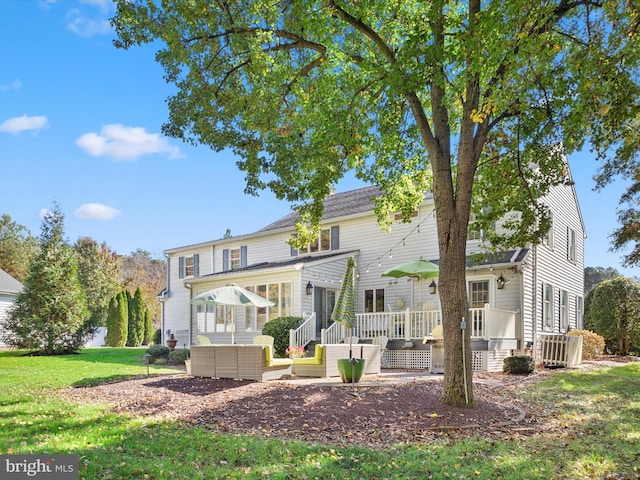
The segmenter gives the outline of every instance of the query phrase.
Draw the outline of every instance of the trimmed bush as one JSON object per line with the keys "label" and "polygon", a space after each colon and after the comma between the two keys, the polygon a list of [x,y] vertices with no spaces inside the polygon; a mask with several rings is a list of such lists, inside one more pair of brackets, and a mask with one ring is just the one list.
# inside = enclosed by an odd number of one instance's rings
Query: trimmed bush
{"label": "trimmed bush", "polygon": [[161,329],[156,329],[153,334],[153,344],[158,345],[162,344],[161,343],[161,339],[162,335]]}
{"label": "trimmed bush", "polygon": [[583,336],[582,356],[582,360],[588,360],[593,359],[603,354],[605,346],[605,338],[589,330],[576,329],[568,332],[568,335],[577,336]]}
{"label": "trimmed bush", "polygon": [[274,339],[274,355],[282,357],[286,356],[285,351],[289,344],[289,330],[297,328],[304,320],[300,317],[279,317],[268,322],[262,327],[262,335],[271,335]]}
{"label": "trimmed bush", "polygon": [[170,354],[170,350],[167,346],[159,345],[154,345],[147,349],[146,353],[152,356],[149,360],[149,363],[161,363],[157,361],[162,358],[166,364]]}
{"label": "trimmed bush", "polygon": [[169,364],[178,365],[184,364],[186,359],[190,358],[190,349],[178,349],[180,350],[175,350],[169,354],[168,361]]}
{"label": "trimmed bush", "polygon": [[508,357],[504,359],[503,368],[503,372],[511,374],[528,374],[533,372],[535,368],[535,363],[532,357],[527,355],[520,355],[518,356],[514,356]]}

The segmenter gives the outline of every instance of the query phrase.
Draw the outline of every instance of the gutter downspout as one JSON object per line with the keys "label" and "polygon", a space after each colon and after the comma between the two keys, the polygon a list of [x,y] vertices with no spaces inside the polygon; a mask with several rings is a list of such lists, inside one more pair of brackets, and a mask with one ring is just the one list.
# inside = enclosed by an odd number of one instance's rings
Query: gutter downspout
{"label": "gutter downspout", "polygon": [[538,320],[537,304],[537,246],[533,244],[532,249],[532,266],[533,270],[532,281],[533,292],[532,297],[532,313],[533,341],[532,350],[534,359],[534,363],[537,356],[538,335],[537,330],[537,318]]}
{"label": "gutter downspout", "polygon": [[[166,344],[166,325],[165,308],[165,304],[166,298],[161,305],[161,313],[162,311],[161,320],[161,344],[164,345]],[[165,252],[164,255],[166,259],[167,269],[166,291],[167,299],[170,295],[170,290],[171,292],[170,283],[170,255]]]}

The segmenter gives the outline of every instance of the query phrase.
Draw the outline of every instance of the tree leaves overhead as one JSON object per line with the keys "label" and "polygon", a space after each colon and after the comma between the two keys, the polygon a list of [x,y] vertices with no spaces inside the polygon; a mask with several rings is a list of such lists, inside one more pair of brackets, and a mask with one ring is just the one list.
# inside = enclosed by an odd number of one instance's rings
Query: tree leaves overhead
{"label": "tree leaves overhead", "polygon": [[[112,19],[120,48],[158,41],[157,60],[164,66],[166,79],[178,89],[168,101],[170,113],[163,133],[217,150],[230,149],[238,156],[238,167],[246,173],[246,192],[253,194],[266,187],[300,211],[297,242],[302,246],[317,235],[324,199],[349,170],[358,178],[380,186],[385,193],[376,203],[379,223],[388,225],[390,212],[412,213],[429,189],[434,194],[441,270],[439,294],[443,310],[445,353],[445,402],[472,405],[472,395],[461,395],[463,367],[470,373],[470,336],[459,339],[458,320],[467,315],[465,268],[467,228],[472,206],[479,225],[490,226],[505,212],[516,212],[503,236],[490,233],[493,249],[538,242],[549,226],[547,207],[539,200],[551,187],[567,182],[565,154],[577,150],[589,139],[598,147],[606,147],[611,132],[628,123],[634,110],[628,99],[638,99],[638,5],[630,0],[470,1],[437,0],[430,2],[357,0],[266,1],[262,0],[163,0],[118,0],[116,16]],[[464,349],[469,361],[463,362],[460,354],[446,354]]]}

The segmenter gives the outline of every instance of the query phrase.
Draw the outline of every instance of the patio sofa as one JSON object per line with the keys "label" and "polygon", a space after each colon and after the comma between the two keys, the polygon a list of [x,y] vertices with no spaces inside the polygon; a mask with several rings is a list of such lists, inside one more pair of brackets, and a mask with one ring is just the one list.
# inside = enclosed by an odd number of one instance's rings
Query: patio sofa
{"label": "patio sofa", "polygon": [[[307,377],[329,377],[340,376],[337,365],[337,359],[349,358],[349,344],[317,344],[315,348],[313,357],[293,358],[293,372],[296,376]],[[354,344],[352,347],[352,353],[354,358],[365,358],[365,375],[375,374],[379,374],[381,366],[380,349],[380,345],[364,344]]]}
{"label": "patio sofa", "polygon": [[198,377],[227,378],[261,381],[273,380],[292,373],[292,360],[273,358],[272,349],[269,345],[199,345],[191,347],[191,375]]}

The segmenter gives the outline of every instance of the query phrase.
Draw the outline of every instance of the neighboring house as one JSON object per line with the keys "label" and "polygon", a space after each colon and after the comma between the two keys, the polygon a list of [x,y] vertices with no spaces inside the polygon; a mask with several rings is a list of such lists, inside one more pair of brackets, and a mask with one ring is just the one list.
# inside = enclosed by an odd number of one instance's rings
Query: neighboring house
{"label": "neighboring house", "polygon": [[2,341],[3,328],[5,319],[8,317],[10,308],[14,305],[17,295],[22,291],[23,285],[18,281],[4,271],[0,269],[0,347],[7,347]]}
{"label": "neighboring house", "polygon": [[[180,347],[195,343],[196,335],[206,335],[215,343],[230,343],[233,329],[236,343],[251,343],[266,321],[281,316],[303,316],[311,327],[311,334],[296,333],[291,342],[304,345],[311,341],[338,342],[345,333],[330,318],[339,290],[347,258],[353,254],[357,262],[357,335],[364,343],[381,334],[389,338],[385,359],[389,366],[435,369],[442,347],[432,333],[441,322],[437,281],[382,277],[382,273],[392,266],[421,257],[437,263],[438,253],[433,197],[428,193],[408,224],[395,217],[390,232],[383,232],[377,223],[371,199],[381,194],[377,187],[366,187],[354,191],[332,194],[326,198],[320,239],[302,250],[293,249],[287,242],[293,234],[297,213],[292,213],[254,233],[165,250],[168,266],[168,286],[158,297],[162,304],[163,340],[174,333]],[[525,246],[493,257],[492,261],[479,264],[468,263],[467,276],[471,316],[467,323],[472,332],[473,366],[475,370],[500,370],[505,356],[534,348],[543,333],[562,333],[582,326],[583,304],[583,267],[585,230],[573,184],[568,182],[553,189],[545,200],[552,211],[553,225],[544,242],[537,246]],[[275,307],[259,308],[232,307],[190,305],[190,298],[226,283],[236,283],[276,302]],[[480,251],[483,235],[469,225],[468,254]]]}

